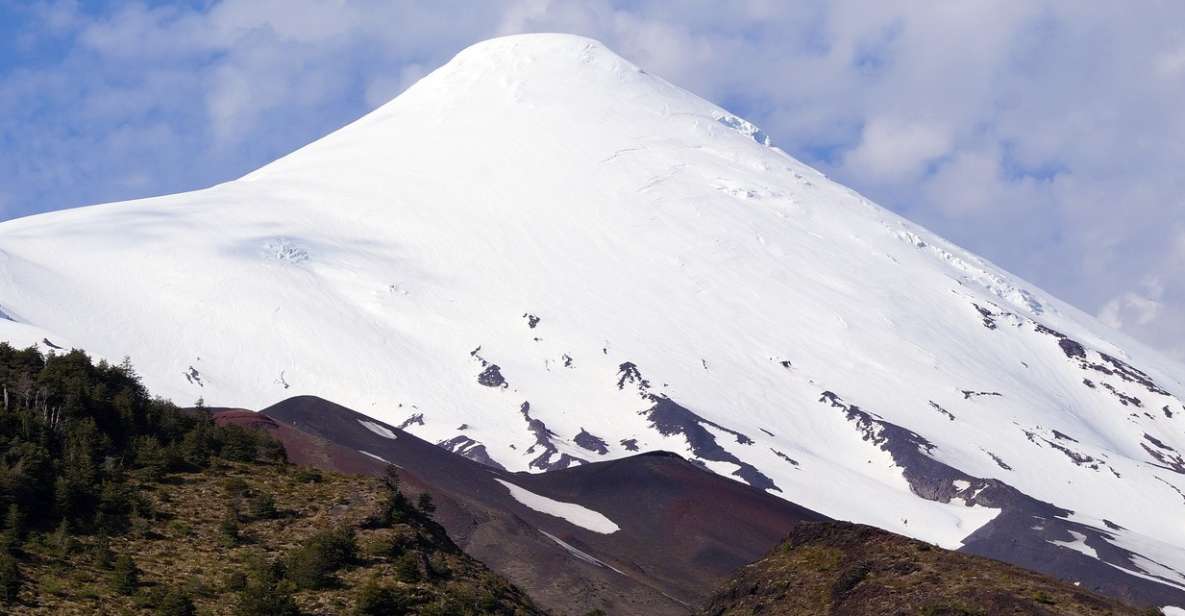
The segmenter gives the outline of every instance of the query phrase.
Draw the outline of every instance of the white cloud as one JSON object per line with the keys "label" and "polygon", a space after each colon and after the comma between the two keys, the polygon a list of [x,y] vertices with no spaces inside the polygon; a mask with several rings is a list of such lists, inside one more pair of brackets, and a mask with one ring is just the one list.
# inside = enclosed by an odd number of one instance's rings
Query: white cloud
{"label": "white cloud", "polygon": [[925,169],[926,165],[949,152],[952,142],[950,133],[941,127],[916,121],[903,121],[899,119],[875,117],[866,124],[859,144],[846,155],[843,166],[846,171],[871,181],[905,182],[915,180]]}
{"label": "white cloud", "polygon": [[1185,72],[1185,45],[1178,48],[1167,51],[1161,54],[1156,58],[1155,63],[1156,72],[1163,78],[1168,79],[1173,79],[1178,77]]}
{"label": "white cloud", "polygon": [[1160,314],[1163,306],[1160,302],[1132,292],[1128,292],[1107,302],[1099,313],[1099,319],[1109,326],[1118,329],[1123,329],[1126,323],[1138,326],[1146,325],[1156,319]]}

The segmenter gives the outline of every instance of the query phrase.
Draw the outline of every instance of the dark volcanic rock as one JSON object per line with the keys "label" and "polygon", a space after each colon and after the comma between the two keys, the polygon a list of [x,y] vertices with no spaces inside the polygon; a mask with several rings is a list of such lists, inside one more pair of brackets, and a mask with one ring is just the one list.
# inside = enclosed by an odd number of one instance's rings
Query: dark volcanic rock
{"label": "dark volcanic rock", "polygon": [[1180,474],[1185,474],[1185,460],[1180,453],[1170,446],[1153,436],[1145,433],[1144,438],[1147,443],[1141,443],[1141,447],[1164,468]]}
{"label": "dark volcanic rock", "polygon": [[1086,356],[1084,347],[1078,342],[1068,338],[1061,338],[1059,341],[1059,345],[1067,357],[1085,359]]}
{"label": "dark volcanic rock", "polygon": [[401,423],[398,427],[400,430],[404,430],[413,425],[418,425],[422,426],[425,425],[423,413],[415,413],[410,416]]}
{"label": "dark volcanic rock", "polygon": [[755,467],[741,460],[720,446],[715,437],[704,426],[709,426],[733,435],[737,443],[750,446],[754,442],[750,437],[705,419],[701,417],[665,396],[649,394],[648,398],[654,405],[641,413],[650,421],[652,427],[665,436],[680,434],[686,438],[689,446],[696,457],[705,460],[728,462],[740,467],[733,474],[758,489],[781,491],[771,479],[762,473]]}
{"label": "dark volcanic rock", "polygon": [[953,421],[957,418],[953,414],[946,409],[940,405],[932,401],[929,402],[931,407],[941,414],[947,417],[949,420]]}
{"label": "dark volcanic rock", "polygon": [[603,455],[608,454],[608,445],[603,439],[588,432],[582,428],[581,430],[573,440],[576,444],[584,449]]}
{"label": "dark volcanic rock", "polygon": [[627,361],[619,365],[619,369],[617,385],[619,390],[623,390],[627,383],[636,384],[641,394],[645,394],[645,391],[649,389],[650,385],[649,381],[643,378],[636,364]]}
{"label": "dark volcanic rock", "polygon": [[[1086,349],[1082,344],[1055,330],[1036,323],[1035,330],[1040,333],[1054,337],[1066,356],[1084,370],[1091,370],[1109,376],[1114,376],[1125,382],[1138,385],[1151,393],[1171,398],[1170,393],[1158,385],[1148,374],[1109,354],[1097,351],[1101,363],[1090,360]],[[1142,406],[1137,398],[1120,392],[1112,384],[1102,383],[1102,385],[1116,395],[1125,406],[1130,405]],[[1095,386],[1088,380],[1084,380],[1085,384],[1090,387]]]}
{"label": "dark volcanic rock", "polygon": [[205,387],[199,371],[191,365],[189,365],[183,374],[189,383],[198,385],[200,387]]}
{"label": "dark volcanic rock", "polygon": [[588,461],[566,454],[560,454],[554,440],[558,436],[548,428],[544,422],[530,416],[530,402],[523,402],[519,411],[528,424],[528,429],[534,437],[535,441],[525,452],[529,454],[539,452],[537,456],[529,462],[529,467],[545,471],[563,469],[578,463],[583,463]]}
{"label": "dark volcanic rock", "polygon": [[482,372],[477,376],[477,382],[482,385],[489,387],[500,387],[504,388],[509,386],[500,371],[500,367],[496,364],[488,364]]}
{"label": "dark volcanic rock", "polygon": [[470,352],[470,355],[479,362],[483,369],[477,377],[478,383],[488,387],[499,387],[504,388],[508,387],[508,383],[501,373],[500,368],[497,364],[487,361],[480,353],[482,347],[478,346]]}
{"label": "dark volcanic rock", "polygon": [[790,457],[786,454],[778,450],[771,448],[771,451],[780,458],[786,461],[792,465],[796,467],[800,466],[799,462],[794,459]]}
{"label": "dark volcanic rock", "polygon": [[973,305],[982,317],[982,322],[985,327],[989,329],[997,329],[997,325],[995,319],[996,314],[990,310],[974,302]]}
{"label": "dark volcanic rock", "polygon": [[989,451],[984,450],[985,453],[1001,468],[1008,471],[1012,471],[1013,468],[1002,460],[999,456]]}
{"label": "dark volcanic rock", "polygon": [[457,454],[474,461],[501,470],[506,468],[494,460],[490,457],[484,445],[477,441],[469,437],[462,435],[458,435],[448,440],[436,444],[440,447],[446,450]]}

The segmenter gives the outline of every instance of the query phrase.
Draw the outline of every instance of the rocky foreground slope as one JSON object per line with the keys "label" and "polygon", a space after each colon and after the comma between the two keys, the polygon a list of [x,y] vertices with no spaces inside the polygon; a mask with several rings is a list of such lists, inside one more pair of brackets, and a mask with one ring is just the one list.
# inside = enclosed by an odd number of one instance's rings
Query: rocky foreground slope
{"label": "rocky foreground slope", "polygon": [[[1,613],[54,615],[137,614],[259,616],[423,614],[444,616],[477,615],[532,616],[543,614],[525,594],[458,549],[439,526],[417,512],[393,524],[377,527],[368,519],[382,507],[386,489],[377,478],[310,472],[290,465],[224,463],[203,472],[174,474],[161,483],[139,484],[138,492],[152,512],[136,520],[131,532],[108,540],[91,534],[65,538],[63,546],[51,535],[24,548],[23,588],[13,601],[0,607]],[[115,565],[116,554],[132,556],[135,583],[128,585]],[[187,612],[177,597],[183,597],[196,611]],[[323,552],[306,549],[311,545],[329,546]]]}
{"label": "rocky foreground slope", "polygon": [[866,526],[833,522],[802,524],[783,543],[758,562],[743,568],[718,590],[701,612],[702,616],[806,616],[810,615],[853,616],[912,615],[932,616],[984,616],[1006,614],[1041,616],[1155,616],[1161,611],[1153,608],[1138,609],[1064,582],[995,561],[944,550],[931,545]]}

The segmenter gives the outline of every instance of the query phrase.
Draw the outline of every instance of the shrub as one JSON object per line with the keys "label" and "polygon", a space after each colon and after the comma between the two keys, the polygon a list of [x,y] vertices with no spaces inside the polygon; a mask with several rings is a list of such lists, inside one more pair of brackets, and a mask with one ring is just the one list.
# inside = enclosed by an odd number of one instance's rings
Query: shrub
{"label": "shrub", "polygon": [[115,555],[110,547],[110,541],[106,535],[99,535],[89,550],[92,562],[98,567],[102,569],[109,569],[114,565]]}
{"label": "shrub", "polygon": [[16,550],[23,541],[25,537],[25,517],[17,504],[14,503],[9,505],[5,519],[4,532],[0,539],[3,543],[3,549],[10,551]]}
{"label": "shrub", "polygon": [[170,532],[178,536],[187,537],[193,534],[193,529],[191,525],[182,520],[173,520],[168,523],[168,528]]}
{"label": "shrub", "polygon": [[423,492],[418,495],[417,502],[417,509],[426,515],[431,516],[436,511],[436,507],[433,501],[431,494],[427,492]]}
{"label": "shrub", "polygon": [[835,599],[839,598],[855,588],[867,577],[871,570],[871,565],[866,562],[859,562],[842,571],[831,587],[831,597]]}
{"label": "shrub", "polygon": [[219,538],[223,545],[230,547],[237,545],[241,542],[241,526],[238,519],[237,513],[232,509],[228,509],[219,525]]}
{"label": "shrub", "polygon": [[414,552],[408,551],[400,555],[395,562],[395,573],[398,580],[407,583],[415,583],[421,580],[420,564],[418,555]]}
{"label": "shrub", "polygon": [[155,612],[158,616],[196,616],[197,612],[195,605],[188,595],[175,589],[167,592],[156,607]]}
{"label": "shrub", "polygon": [[920,612],[920,616],[985,616],[985,612],[959,603],[951,603],[941,602],[923,606]]}
{"label": "shrub", "polygon": [[407,602],[401,593],[392,587],[380,584],[376,579],[371,579],[359,588],[356,594],[354,613],[357,616],[398,616],[407,613],[408,608]]}
{"label": "shrub", "polygon": [[443,553],[436,553],[429,559],[428,568],[431,576],[437,578],[448,578],[452,573],[447,560]]}
{"label": "shrub", "polygon": [[197,422],[194,428],[185,434],[178,449],[182,460],[191,467],[204,468],[209,465],[214,445],[212,422],[206,417]]}
{"label": "shrub", "polygon": [[239,570],[235,570],[226,575],[223,582],[223,587],[228,591],[239,591],[245,589],[248,584],[248,579],[246,574]]}
{"label": "shrub", "polygon": [[298,467],[293,474],[293,478],[300,483],[319,483],[323,480],[323,476],[321,472],[314,468],[302,467]]}
{"label": "shrub", "polygon": [[21,587],[22,581],[16,558],[7,552],[0,552],[0,601],[7,603],[15,600]]}
{"label": "shrub", "polygon": [[291,593],[286,591],[279,587],[262,589],[247,589],[240,593],[233,612],[234,616],[300,616],[300,611]]}
{"label": "shrub", "polygon": [[98,510],[95,517],[95,525],[99,530],[113,534],[124,533],[128,527],[128,517],[132,510],[133,499],[131,491],[127,484],[121,481],[108,480],[103,482],[99,495]]}
{"label": "shrub", "polygon": [[1034,600],[1042,604],[1049,605],[1053,605],[1057,603],[1047,592],[1043,591],[1037,591],[1034,596]]}
{"label": "shrub", "polygon": [[236,616],[299,616],[300,612],[293,597],[290,585],[281,580],[279,568],[276,564],[261,557],[256,557],[250,563],[245,585],[239,593],[232,613]]}
{"label": "shrub", "polygon": [[270,519],[276,516],[277,512],[274,498],[270,493],[260,492],[249,498],[246,504],[246,513],[252,519]]}
{"label": "shrub", "polygon": [[73,553],[75,546],[75,541],[70,524],[67,519],[62,519],[55,531],[47,537],[46,544],[54,555],[61,557],[66,557]]}
{"label": "shrub", "polygon": [[221,444],[221,449],[219,453],[224,459],[240,462],[254,462],[258,456],[258,437],[256,432],[244,427],[235,425],[228,425],[218,428]]}
{"label": "shrub", "polygon": [[401,552],[404,543],[393,537],[384,537],[380,536],[372,539],[366,542],[363,547],[363,551],[366,556],[370,558],[384,558],[396,556]]}
{"label": "shrub", "polygon": [[135,438],[133,442],[134,458],[134,463],[138,469],[138,474],[147,481],[154,482],[161,481],[169,467],[169,457],[157,438],[150,435],[142,435]]}
{"label": "shrub", "polygon": [[259,433],[259,440],[257,448],[258,457],[262,460],[277,463],[287,463],[287,455],[283,445],[276,439],[267,434]]}
{"label": "shrub", "polygon": [[243,496],[249,491],[250,487],[248,483],[242,478],[237,476],[227,478],[222,481],[222,487],[226,494],[233,499]]}
{"label": "shrub", "polygon": [[111,588],[118,593],[125,595],[130,595],[136,592],[139,585],[139,577],[140,573],[133,560],[129,555],[123,554],[117,557],[114,562],[111,575]]}
{"label": "shrub", "polygon": [[451,597],[444,596],[440,596],[433,601],[417,607],[417,613],[421,616],[455,616],[459,614],[472,614],[472,612],[465,609],[458,601]]}
{"label": "shrub", "polygon": [[316,589],[328,587],[332,582],[332,574],[356,559],[357,553],[357,546],[353,528],[343,527],[316,534],[304,545],[290,553],[285,560],[286,577],[301,589]]}
{"label": "shrub", "polygon": [[393,524],[405,522],[412,518],[416,511],[406,496],[402,493],[397,469],[393,466],[388,466],[384,478],[384,483],[387,493],[379,505],[379,509],[372,518],[371,525],[384,528],[389,527]]}

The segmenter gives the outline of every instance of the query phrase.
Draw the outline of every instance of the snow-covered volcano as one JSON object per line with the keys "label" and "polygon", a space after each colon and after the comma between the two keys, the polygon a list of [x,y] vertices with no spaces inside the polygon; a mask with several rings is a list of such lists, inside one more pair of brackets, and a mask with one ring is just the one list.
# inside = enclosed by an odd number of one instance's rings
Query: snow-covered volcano
{"label": "snow-covered volcano", "polygon": [[[190,193],[51,213],[0,223],[0,336],[14,344],[83,349],[116,360],[129,355],[152,390],[179,401],[259,407],[299,393],[329,398],[475,458],[513,470],[544,470],[659,448],[681,452],[713,469],[831,516],[1014,560],[1073,562],[1061,570],[1123,571],[1154,586],[1185,588],[1185,370],[1006,272],[885,210],[785,154],[751,123],[641,70],[593,40],[567,35],[525,35],[479,43],[366,117],[237,181]],[[1032,557],[1008,554],[1001,538],[1023,535],[1053,551]]]}

